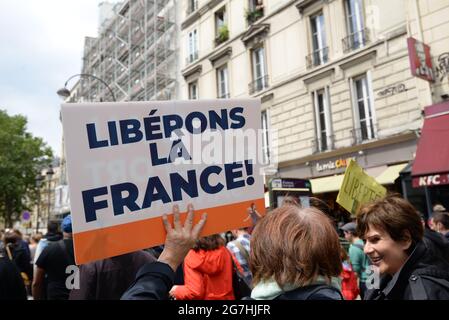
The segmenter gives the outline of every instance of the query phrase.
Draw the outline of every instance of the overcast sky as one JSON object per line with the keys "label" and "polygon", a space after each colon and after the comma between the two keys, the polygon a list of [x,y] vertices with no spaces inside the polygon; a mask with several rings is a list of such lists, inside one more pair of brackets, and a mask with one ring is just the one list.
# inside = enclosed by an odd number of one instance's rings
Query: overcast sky
{"label": "overcast sky", "polygon": [[[57,89],[63,86],[68,77],[81,72],[81,66],[84,36],[97,36],[98,18],[98,6],[99,0],[0,0],[0,109],[5,110],[11,115],[20,114],[25,115],[28,119],[28,130],[35,136],[42,137],[52,148],[56,155],[60,156],[61,150],[62,128],[59,118],[59,112],[61,100],[56,94]],[[77,81],[75,79],[68,84],[69,88]]]}

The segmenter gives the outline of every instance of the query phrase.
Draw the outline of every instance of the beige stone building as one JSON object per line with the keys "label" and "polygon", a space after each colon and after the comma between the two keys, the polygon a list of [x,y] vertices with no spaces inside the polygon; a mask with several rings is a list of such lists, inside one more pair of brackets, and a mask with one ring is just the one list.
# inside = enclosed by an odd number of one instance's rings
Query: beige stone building
{"label": "beige stone building", "polygon": [[422,111],[424,106],[441,101],[449,91],[447,77],[432,84],[412,76],[406,39],[411,36],[431,46],[431,52],[435,66],[440,55],[449,50],[449,2],[444,0],[429,1],[387,0],[202,0],[185,2],[182,14],[181,39],[182,74],[184,79],[180,91],[181,97],[193,99],[259,97],[262,102],[262,123],[278,133],[269,140],[269,144],[278,144],[279,177],[311,178],[313,192],[327,198],[335,198],[348,158],[353,158],[383,184],[397,190],[400,186],[396,177],[414,157],[419,132],[423,122]]}

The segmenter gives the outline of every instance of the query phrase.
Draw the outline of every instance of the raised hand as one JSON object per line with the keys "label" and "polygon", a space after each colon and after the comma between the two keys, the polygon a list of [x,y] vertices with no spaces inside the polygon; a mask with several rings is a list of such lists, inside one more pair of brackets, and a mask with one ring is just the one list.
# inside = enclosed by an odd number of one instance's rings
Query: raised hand
{"label": "raised hand", "polygon": [[193,205],[189,204],[187,208],[188,212],[184,225],[181,224],[178,204],[173,206],[174,224],[174,229],[165,213],[162,217],[167,234],[164,249],[159,258],[158,261],[166,263],[175,271],[182,262],[188,252],[194,245],[207,219],[207,214],[203,213],[200,221],[193,227],[194,210]]}

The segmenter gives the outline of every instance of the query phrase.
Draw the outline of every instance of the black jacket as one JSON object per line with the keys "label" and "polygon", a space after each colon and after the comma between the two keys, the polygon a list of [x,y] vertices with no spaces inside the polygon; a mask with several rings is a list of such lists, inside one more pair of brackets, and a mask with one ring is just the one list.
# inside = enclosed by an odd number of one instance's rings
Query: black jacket
{"label": "black jacket", "polygon": [[[316,285],[310,285],[302,287],[289,291],[285,292],[274,299],[275,300],[344,300],[344,298],[339,290],[331,286],[323,284]],[[243,300],[255,300],[250,297],[244,297]]]}
{"label": "black jacket", "polygon": [[0,301],[5,300],[27,300],[27,296],[24,284],[18,268],[11,262],[7,256],[4,256],[0,251]]}
{"label": "black jacket", "polygon": [[146,263],[137,273],[136,279],[127,291],[122,295],[121,300],[163,300],[168,299],[168,294],[174,283],[175,274],[171,268],[171,267],[164,263],[160,262]]}
{"label": "black jacket", "polygon": [[441,257],[449,263],[449,241],[446,237],[439,233],[435,231],[425,228],[424,231],[424,236],[423,240],[427,247],[428,247],[432,254]]}
{"label": "black jacket", "polygon": [[339,290],[331,286],[325,285],[308,285],[310,286],[301,287],[297,289],[290,291],[286,292],[275,299],[276,300],[345,300]]}
{"label": "black jacket", "polygon": [[392,277],[389,275],[380,276],[379,288],[368,290],[365,296],[365,300],[445,300],[449,299],[449,265],[444,259],[432,253],[436,251],[431,242],[426,241],[417,243],[412,253],[399,272]]}

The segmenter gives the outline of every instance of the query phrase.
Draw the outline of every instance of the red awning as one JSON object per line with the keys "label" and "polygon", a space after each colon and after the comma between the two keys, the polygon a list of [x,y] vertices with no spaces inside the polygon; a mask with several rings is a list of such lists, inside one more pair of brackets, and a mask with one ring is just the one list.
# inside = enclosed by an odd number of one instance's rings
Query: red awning
{"label": "red awning", "polygon": [[425,108],[425,119],[412,169],[413,182],[413,187],[417,187],[437,185],[449,184],[449,102],[443,102]]}

